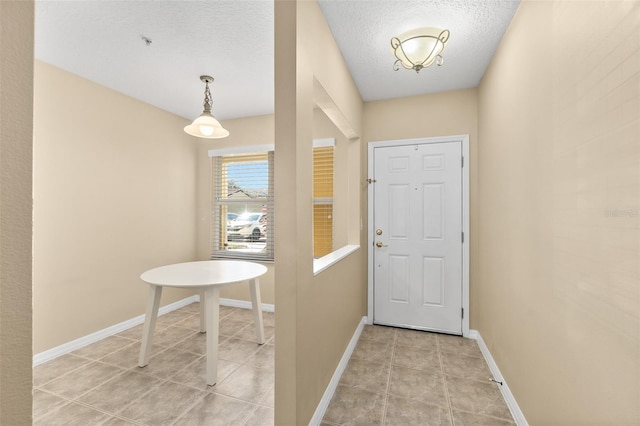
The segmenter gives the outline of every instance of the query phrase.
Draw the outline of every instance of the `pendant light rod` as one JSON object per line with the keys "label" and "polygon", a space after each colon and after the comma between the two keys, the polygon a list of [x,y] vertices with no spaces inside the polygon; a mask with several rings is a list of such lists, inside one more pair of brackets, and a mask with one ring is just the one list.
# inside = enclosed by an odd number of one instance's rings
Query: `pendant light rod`
{"label": "pendant light rod", "polygon": [[213,115],[211,110],[212,106],[212,98],[209,86],[214,80],[213,77],[206,75],[201,75],[200,80],[205,83],[205,89],[203,107],[203,113],[198,117],[189,125],[184,127],[184,131],[189,134],[200,138],[211,139],[217,139],[226,137],[229,135],[229,131],[223,128],[217,119]]}
{"label": "pendant light rod", "polygon": [[214,78],[206,75],[202,75],[201,77],[200,75],[200,80],[205,83],[205,97],[203,105],[204,107],[204,112],[212,113],[211,112],[212,102],[211,91],[210,93],[209,83],[212,83],[214,80]]}

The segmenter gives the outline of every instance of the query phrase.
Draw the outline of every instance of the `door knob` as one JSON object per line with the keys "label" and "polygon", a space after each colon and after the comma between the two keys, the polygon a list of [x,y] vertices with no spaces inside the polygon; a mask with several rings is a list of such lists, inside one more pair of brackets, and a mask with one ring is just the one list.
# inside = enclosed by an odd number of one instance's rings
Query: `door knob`
{"label": "door knob", "polygon": [[386,247],[388,246],[384,244],[380,241],[378,241],[374,244],[379,248]]}

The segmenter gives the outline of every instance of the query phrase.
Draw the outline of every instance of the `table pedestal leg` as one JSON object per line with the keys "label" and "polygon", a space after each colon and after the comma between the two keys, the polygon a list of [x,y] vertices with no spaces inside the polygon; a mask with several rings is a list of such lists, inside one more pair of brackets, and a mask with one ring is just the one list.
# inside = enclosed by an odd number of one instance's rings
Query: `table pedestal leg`
{"label": "table pedestal leg", "polygon": [[249,281],[254,319],[257,343],[263,345],[265,342],[262,313],[261,298],[260,293],[259,280],[256,278]]}
{"label": "table pedestal leg", "polygon": [[207,329],[206,326],[205,305],[206,307],[205,299],[205,295],[204,291],[200,291],[200,331],[201,333],[205,333]]}
{"label": "table pedestal leg", "polygon": [[211,386],[215,385],[217,380],[218,345],[219,325],[219,288],[216,286],[209,286],[204,290],[205,310],[205,320],[207,325],[206,346],[207,384]]}
{"label": "table pedestal leg", "polygon": [[145,316],[139,361],[139,367],[143,367],[148,364],[153,340],[153,335],[155,328],[162,292],[162,286],[150,285],[149,287],[147,305]]}

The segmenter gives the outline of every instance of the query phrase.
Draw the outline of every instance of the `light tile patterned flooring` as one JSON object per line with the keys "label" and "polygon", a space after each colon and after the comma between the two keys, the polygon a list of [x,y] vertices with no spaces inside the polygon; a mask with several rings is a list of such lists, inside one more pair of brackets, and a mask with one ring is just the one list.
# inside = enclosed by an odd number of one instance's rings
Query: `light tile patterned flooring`
{"label": "light tile patterned flooring", "polygon": [[158,318],[150,363],[144,368],[137,367],[142,326],[138,326],[85,347],[34,368],[34,393],[33,414],[34,424],[43,426],[68,425],[88,426],[99,425],[117,426],[126,425],[273,425],[274,407],[274,313],[264,313],[266,344],[261,346],[256,344],[251,310],[220,306],[220,334],[218,383],[212,387],[205,386],[205,334],[199,333],[199,304],[195,303]]}
{"label": "light tile patterned flooring", "polygon": [[323,419],[323,426],[338,425],[515,425],[497,384],[488,381],[491,373],[475,341],[458,337],[418,331],[378,326],[365,326],[357,345]]}
{"label": "light tile patterned flooring", "polygon": [[[34,392],[33,417],[35,425],[121,426],[126,425],[274,425],[274,314],[264,312],[266,345],[256,345],[251,310],[220,306],[219,382],[212,388],[205,385],[205,335],[199,332],[199,305],[195,303],[158,318],[150,364],[144,368],[137,367],[142,326],[135,327],[34,368]],[[488,382],[490,373],[475,341],[451,336],[377,326],[366,326],[324,417],[322,425],[514,425],[496,384]]]}

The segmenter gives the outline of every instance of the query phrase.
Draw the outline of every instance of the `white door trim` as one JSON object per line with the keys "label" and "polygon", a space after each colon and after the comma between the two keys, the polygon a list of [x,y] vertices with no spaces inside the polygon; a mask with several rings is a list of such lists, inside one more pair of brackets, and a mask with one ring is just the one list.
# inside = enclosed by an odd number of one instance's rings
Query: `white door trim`
{"label": "white door trim", "polygon": [[[421,138],[397,140],[377,141],[368,143],[368,177],[373,179],[373,171],[374,167],[373,156],[375,148],[408,145],[449,142],[461,142],[464,165],[462,169],[462,227],[464,234],[462,269],[462,306],[464,310],[464,317],[462,321],[462,332],[464,337],[469,337],[469,244],[470,240],[469,221],[469,135],[456,135],[450,136]],[[373,217],[373,201],[374,189],[373,184],[368,185],[368,236],[367,240],[368,252],[368,323],[372,325],[374,316],[373,309],[374,305],[373,296],[373,246],[374,242]]]}

